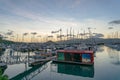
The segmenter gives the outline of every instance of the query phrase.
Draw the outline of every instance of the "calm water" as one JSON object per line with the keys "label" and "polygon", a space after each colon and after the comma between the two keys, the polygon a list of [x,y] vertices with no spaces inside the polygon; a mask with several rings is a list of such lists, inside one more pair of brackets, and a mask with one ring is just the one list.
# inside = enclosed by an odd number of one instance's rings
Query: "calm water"
{"label": "calm water", "polygon": [[[95,55],[94,61],[94,65],[92,66],[85,66],[75,65],[61,64],[57,64],[50,62],[42,66],[30,67],[28,67],[28,65],[24,63],[17,63],[17,62],[13,64],[8,64],[8,68],[5,70],[4,74],[6,74],[10,77],[8,78],[14,80],[16,79],[17,80],[21,79],[19,80],[120,80],[120,75],[119,77],[120,71],[120,51],[118,51],[108,48],[104,46],[100,46],[98,50]],[[19,54],[22,55],[27,56],[27,53],[22,53],[24,54]],[[22,58],[18,58],[17,59],[23,61],[22,60]],[[4,53],[5,56],[8,53]],[[13,59],[13,63],[16,59]],[[25,57],[23,58],[24,60],[25,58]]]}

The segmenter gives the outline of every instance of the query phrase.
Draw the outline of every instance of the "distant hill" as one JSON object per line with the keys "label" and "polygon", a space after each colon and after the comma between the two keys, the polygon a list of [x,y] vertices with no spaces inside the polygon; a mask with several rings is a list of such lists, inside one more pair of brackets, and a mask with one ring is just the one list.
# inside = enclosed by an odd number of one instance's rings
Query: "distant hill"
{"label": "distant hill", "polygon": [[8,44],[15,43],[13,41],[5,40],[0,39],[0,43]]}
{"label": "distant hill", "polygon": [[49,42],[45,42],[44,44],[49,45],[54,44],[58,44],[52,41],[47,41]]}

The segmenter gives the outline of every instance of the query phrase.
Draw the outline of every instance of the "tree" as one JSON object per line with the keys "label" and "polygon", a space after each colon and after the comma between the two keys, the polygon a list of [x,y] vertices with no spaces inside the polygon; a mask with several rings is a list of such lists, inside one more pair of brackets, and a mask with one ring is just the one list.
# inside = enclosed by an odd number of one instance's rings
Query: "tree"
{"label": "tree", "polygon": [[2,35],[0,33],[0,44],[2,41]]}
{"label": "tree", "polygon": [[2,75],[3,73],[1,67],[0,69],[0,80],[8,80],[8,76],[6,75]]}

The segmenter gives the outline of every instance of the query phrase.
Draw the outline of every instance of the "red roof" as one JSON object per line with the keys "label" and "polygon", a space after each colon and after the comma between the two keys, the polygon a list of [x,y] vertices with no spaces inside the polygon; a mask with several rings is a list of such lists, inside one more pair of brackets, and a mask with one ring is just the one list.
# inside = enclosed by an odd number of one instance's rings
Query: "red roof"
{"label": "red roof", "polygon": [[86,53],[93,54],[93,51],[85,50],[58,50],[57,52],[70,53],[75,53],[82,54]]}

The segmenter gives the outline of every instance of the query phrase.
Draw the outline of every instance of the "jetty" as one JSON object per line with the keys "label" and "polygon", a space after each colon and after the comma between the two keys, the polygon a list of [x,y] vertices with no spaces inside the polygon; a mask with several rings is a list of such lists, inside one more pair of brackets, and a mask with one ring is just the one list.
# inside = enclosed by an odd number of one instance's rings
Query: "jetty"
{"label": "jetty", "polygon": [[51,56],[53,57],[48,57],[44,59],[38,59],[31,62],[29,62],[29,66],[31,66],[42,65],[47,62],[56,58],[56,56]]}

